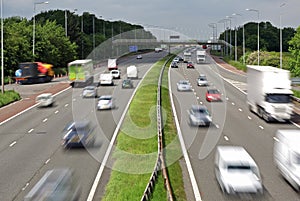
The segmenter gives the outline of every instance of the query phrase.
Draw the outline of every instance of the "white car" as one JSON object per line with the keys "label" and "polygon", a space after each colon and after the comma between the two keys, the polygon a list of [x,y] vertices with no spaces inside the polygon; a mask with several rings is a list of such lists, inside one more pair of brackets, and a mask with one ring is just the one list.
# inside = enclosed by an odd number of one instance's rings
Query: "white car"
{"label": "white car", "polygon": [[142,55],[137,55],[136,59],[142,59]]}
{"label": "white car", "polygon": [[36,98],[36,103],[38,103],[40,107],[45,107],[52,106],[54,102],[54,98],[52,94],[53,93],[45,93],[38,95]]}
{"label": "white car", "polygon": [[239,146],[218,146],[216,150],[215,159],[215,175],[218,182],[222,191],[227,194],[243,194],[247,193],[256,194],[263,194],[263,187],[261,178],[258,167],[253,159],[243,147]]}
{"label": "white car", "polygon": [[113,97],[110,95],[103,95],[99,97],[97,107],[98,110],[113,109],[115,108],[115,105]]}
{"label": "white car", "polygon": [[205,75],[204,74],[200,74],[197,80],[197,85],[200,86],[208,86],[208,81]]}
{"label": "white car", "polygon": [[97,87],[95,86],[90,85],[92,86],[87,86],[83,89],[82,93],[82,97],[85,98],[89,98],[91,97],[96,98],[97,96]]}
{"label": "white car", "polygon": [[184,80],[180,80],[177,84],[177,90],[180,91],[191,91],[192,89],[191,90],[191,86],[189,82],[190,81]]}
{"label": "white car", "polygon": [[120,79],[121,75],[121,74],[120,70],[119,70],[113,69],[115,70],[111,70],[110,72],[112,75],[113,79]]}

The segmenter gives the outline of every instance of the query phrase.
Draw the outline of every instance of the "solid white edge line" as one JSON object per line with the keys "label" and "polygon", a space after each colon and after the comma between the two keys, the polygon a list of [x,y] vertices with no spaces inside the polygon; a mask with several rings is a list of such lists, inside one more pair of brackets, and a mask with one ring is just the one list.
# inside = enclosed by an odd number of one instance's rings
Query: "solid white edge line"
{"label": "solid white edge line", "polygon": [[113,146],[118,134],[120,128],[126,115],[129,108],[131,102],[137,90],[142,82],[144,78],[152,68],[155,65],[152,65],[147,71],[136,87],[126,106],[122,115],[118,123],[111,140],[108,148],[106,152],[100,167],[98,171],[94,181],[87,199],[87,201],[92,201],[96,192],[97,187],[103,172],[110,154]]}
{"label": "solid white edge line", "polygon": [[202,201],[200,193],[195,177],[190,160],[186,149],[185,144],[180,127],[176,112],[173,98],[172,94],[170,78],[171,78],[170,74],[171,68],[169,68],[168,74],[169,80],[168,78],[169,90],[169,94],[171,102],[172,110],[173,110],[173,114],[175,121],[177,131],[181,146],[181,147],[184,157],[190,178],[194,194],[196,201]]}
{"label": "solid white edge line", "polygon": [[[0,123],[0,126],[9,121],[26,112],[30,110],[40,104],[37,104],[39,103],[35,104],[32,106],[20,112],[9,118],[5,120]],[[54,96],[56,96],[66,91],[72,87],[69,87],[53,95]]]}

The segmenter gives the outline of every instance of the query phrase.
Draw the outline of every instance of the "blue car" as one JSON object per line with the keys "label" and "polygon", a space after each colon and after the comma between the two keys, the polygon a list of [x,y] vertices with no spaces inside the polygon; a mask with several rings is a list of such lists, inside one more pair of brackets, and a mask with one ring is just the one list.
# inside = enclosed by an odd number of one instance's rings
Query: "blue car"
{"label": "blue car", "polygon": [[76,122],[72,122],[67,125],[64,129],[63,131],[62,146],[65,148],[81,147],[85,147],[93,145],[95,141],[94,129],[89,121],[78,121]]}

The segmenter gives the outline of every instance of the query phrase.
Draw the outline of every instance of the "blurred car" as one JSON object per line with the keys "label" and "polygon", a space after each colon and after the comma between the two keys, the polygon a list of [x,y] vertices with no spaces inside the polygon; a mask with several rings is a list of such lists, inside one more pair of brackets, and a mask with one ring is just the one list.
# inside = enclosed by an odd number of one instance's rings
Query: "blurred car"
{"label": "blurred car", "polygon": [[95,140],[94,129],[89,121],[73,121],[66,125],[66,126],[63,131],[62,145],[64,148],[83,147],[89,146],[94,144]]}
{"label": "blurred car", "polygon": [[200,86],[208,86],[208,81],[205,75],[204,74],[200,74],[198,78],[197,79],[197,85]]}
{"label": "blurred car", "polygon": [[142,59],[142,55],[137,55],[136,59]]}
{"label": "blurred car", "polygon": [[239,146],[218,146],[216,150],[215,157],[215,173],[216,179],[219,184],[222,191],[227,194],[245,194],[249,193],[262,194],[263,190],[262,182],[258,167],[253,159],[249,154],[243,147]]}
{"label": "blurred car", "polygon": [[117,69],[114,69],[109,72],[112,74],[113,79],[120,79],[121,75],[121,71]]}
{"label": "blurred car", "polygon": [[54,103],[54,98],[52,94],[53,93],[45,93],[38,95],[36,98],[36,103],[38,103],[40,107],[45,107],[52,106]]}
{"label": "blurred car", "polygon": [[190,61],[187,63],[187,68],[195,68],[193,63]]}
{"label": "blurred car", "polygon": [[179,62],[179,57],[175,57],[173,60],[173,62]]}
{"label": "blurred car", "polygon": [[97,107],[98,110],[113,109],[115,108],[115,105],[113,97],[110,95],[103,95],[99,97]]}
{"label": "blurred car", "polygon": [[122,88],[133,88],[133,81],[130,79],[124,79],[122,82]]}
{"label": "blurred car", "polygon": [[178,66],[177,62],[173,61],[171,64],[171,68],[178,68]]}
{"label": "blurred car", "polygon": [[28,194],[24,197],[24,201],[75,201],[79,200],[81,189],[80,191],[80,187],[78,178],[76,178],[73,170],[68,168],[58,168],[56,169],[48,170],[44,175],[35,185]]}
{"label": "blurred car", "polygon": [[177,84],[177,90],[180,91],[191,91],[192,89],[191,90],[191,86],[189,82],[190,81],[184,80],[180,80]]}
{"label": "blurred car", "polygon": [[209,126],[211,124],[212,120],[212,118],[206,106],[202,105],[192,105],[188,113],[189,113],[189,122],[191,126]]}
{"label": "blurred car", "polygon": [[85,98],[95,97],[96,99],[97,95],[97,87],[95,86],[87,86],[83,89],[82,93],[82,97]]}
{"label": "blurred car", "polygon": [[222,101],[221,98],[221,94],[219,90],[215,89],[208,89],[206,93],[206,100],[210,102],[215,101]]}

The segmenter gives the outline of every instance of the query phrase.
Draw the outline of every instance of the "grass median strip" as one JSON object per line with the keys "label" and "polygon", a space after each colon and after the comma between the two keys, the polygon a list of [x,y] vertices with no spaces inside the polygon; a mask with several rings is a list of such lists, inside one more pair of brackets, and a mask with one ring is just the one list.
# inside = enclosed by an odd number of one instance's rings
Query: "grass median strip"
{"label": "grass median strip", "polygon": [[163,59],[154,64],[154,65],[143,80],[132,101],[117,138],[116,145],[113,155],[114,162],[110,179],[106,187],[106,191],[103,200],[108,201],[113,200],[118,201],[131,200],[129,201],[140,200],[151,175],[157,159],[157,138],[156,107],[157,87],[160,71],[166,59]]}

